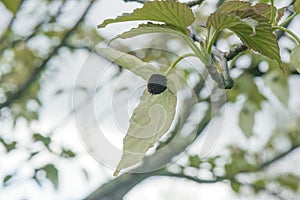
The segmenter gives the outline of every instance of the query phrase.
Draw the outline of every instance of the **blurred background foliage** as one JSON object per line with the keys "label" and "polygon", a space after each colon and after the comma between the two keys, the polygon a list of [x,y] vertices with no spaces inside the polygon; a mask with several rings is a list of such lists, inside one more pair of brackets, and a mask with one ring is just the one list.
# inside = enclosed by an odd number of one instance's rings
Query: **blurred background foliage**
{"label": "blurred background foliage", "polygon": [[[296,43],[287,35],[279,31],[277,35],[280,46],[283,63],[282,71],[275,62],[249,49],[239,54],[229,62],[232,76],[236,82],[234,88],[226,91],[228,100],[223,107],[235,109],[233,123],[239,124],[240,130],[230,130],[239,134],[238,138],[230,138],[230,133],[224,133],[233,142],[216,155],[212,154],[204,159],[194,152],[184,149],[180,160],[166,168],[167,172],[158,171],[144,177],[160,175],[183,178],[202,183],[213,183],[221,181],[231,186],[232,190],[241,195],[266,195],[271,199],[296,199],[299,194],[300,171],[272,169],[272,165],[276,167],[279,161],[297,168],[298,163],[284,158],[292,153],[299,154],[300,138],[300,116],[299,108],[289,96],[294,96],[299,102],[299,95],[291,93],[291,88],[296,87],[300,84],[299,75],[290,63],[289,55]],[[1,12],[0,65],[0,154],[12,157],[17,156],[14,151],[23,151],[26,155],[24,162],[31,163],[32,176],[28,177],[42,187],[46,178],[50,181],[55,189],[59,187],[59,171],[57,164],[76,157],[77,153],[67,147],[53,142],[52,135],[56,128],[40,132],[36,130],[32,124],[39,122],[40,111],[44,104],[39,95],[44,89],[43,85],[47,82],[51,82],[51,77],[60,72],[59,68],[53,69],[58,59],[63,60],[66,54],[71,57],[76,55],[76,51],[84,51],[87,55],[92,52],[95,45],[107,39],[96,30],[96,24],[88,23],[87,16],[97,1],[81,0],[1,0],[0,8]],[[130,52],[145,61],[170,65],[175,57],[164,51],[158,51],[148,48],[143,50]],[[147,42],[147,47],[155,46],[172,51],[186,48],[185,44],[176,37],[159,35],[150,38]],[[196,24],[205,21],[210,13],[204,9],[212,11],[224,2],[220,0],[213,3],[202,2],[201,6],[195,6],[193,10],[197,18],[194,28],[199,33],[206,31]],[[210,99],[203,94],[204,86],[198,83],[203,79],[191,69],[183,65],[178,68],[187,79],[195,80],[195,87],[200,101],[210,107]],[[120,183],[120,179],[127,176],[123,175],[110,181],[111,189],[100,187],[89,198],[97,197],[99,200],[111,195],[121,187],[125,188],[121,195],[125,194],[132,188]],[[240,41],[230,31],[223,31],[214,45],[223,51],[228,51],[239,45]],[[2,162],[0,166],[2,183],[1,190],[18,182],[18,168],[13,171],[2,171],[1,166],[7,164]],[[26,143],[19,140],[12,132],[16,131],[17,124],[25,122],[27,128],[24,132],[24,137],[29,138]],[[281,6],[285,8],[284,19],[292,14],[291,7],[293,1],[285,1]],[[130,51],[131,47],[119,41],[112,44],[125,51]],[[56,92],[57,96],[68,92],[71,88],[57,88]],[[52,158],[42,164],[33,164],[42,157],[47,156]],[[203,117],[202,121],[205,125],[200,130],[204,130],[210,119]],[[173,137],[170,133],[161,144],[166,143]],[[298,18],[294,18],[286,27],[293,26]],[[76,4],[81,9],[72,10]],[[136,177],[132,176],[127,181],[131,181]],[[141,183],[143,178],[135,183]],[[82,173],[89,174],[83,169]],[[226,118],[225,123],[231,120]],[[266,129],[263,125],[271,127]],[[118,75],[122,73],[121,68]]]}

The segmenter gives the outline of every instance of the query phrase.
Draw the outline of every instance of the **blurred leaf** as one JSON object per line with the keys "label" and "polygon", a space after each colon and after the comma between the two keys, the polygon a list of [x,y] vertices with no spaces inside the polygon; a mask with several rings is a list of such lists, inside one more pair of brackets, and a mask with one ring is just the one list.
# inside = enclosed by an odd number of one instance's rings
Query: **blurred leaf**
{"label": "blurred leaf", "polygon": [[258,181],[257,179],[253,185],[253,188],[256,194],[257,193],[260,191],[265,189],[266,185],[266,181],[262,179],[258,179]]}
{"label": "blurred leaf", "polygon": [[291,66],[295,68],[299,74],[300,72],[300,45],[299,45],[295,47],[292,51],[290,55],[290,60],[291,60],[290,62]]}
{"label": "blurred leaf", "polygon": [[193,156],[189,156],[189,164],[190,166],[195,168],[199,168],[202,161],[201,160],[199,157],[200,156],[194,155]]}
{"label": "blurred leaf", "polygon": [[33,157],[39,153],[40,152],[33,152],[33,154],[32,152],[28,158],[28,160],[32,159]]}
{"label": "blurred leaf", "polygon": [[144,3],[142,8],[135,9],[132,13],[125,13],[121,16],[120,16],[115,19],[108,19],[101,23],[97,28],[103,28],[107,25],[113,23],[129,21],[144,20],[163,22],[167,24],[175,27],[184,33],[186,33],[186,27],[192,24],[195,19],[192,11],[185,3],[181,3],[174,1],[150,1]]}
{"label": "blurred leaf", "polygon": [[15,16],[19,8],[19,6],[21,2],[21,0],[1,0],[1,1],[5,6],[5,7],[11,11]]}
{"label": "blurred leaf", "polygon": [[240,184],[237,182],[233,180],[231,180],[230,185],[234,192],[235,191],[237,193],[239,193],[240,189]]}
{"label": "blurred leaf", "polygon": [[50,142],[51,144],[51,138],[49,137],[45,137],[38,133],[35,133],[33,136],[34,141],[41,141],[48,149],[49,147]]}
{"label": "blurred leaf", "polygon": [[44,167],[40,169],[43,170],[46,172],[46,178],[48,178],[52,183],[56,190],[58,187],[58,171],[56,167],[52,164],[49,164]]}
{"label": "blurred leaf", "polygon": [[275,59],[279,64],[281,61],[279,53],[279,49],[276,37],[272,32],[272,28],[268,21],[270,20],[255,12],[255,8],[247,2],[231,1],[225,3],[217,9],[214,13],[209,16],[207,23],[208,28],[212,30],[212,26],[216,32],[218,32],[224,29],[228,29],[232,31],[250,48],[257,51],[262,54],[272,59]]}
{"label": "blurred leaf", "polygon": [[13,177],[12,175],[8,175],[4,177],[3,181],[3,185],[6,185],[9,180]]}
{"label": "blurred leaf", "polygon": [[234,102],[239,95],[244,94],[249,102],[250,100],[257,108],[259,110],[261,109],[261,105],[262,101],[266,100],[266,97],[260,93],[257,86],[254,81],[254,76],[250,74],[246,73],[243,73],[242,75],[237,78],[235,82],[236,82],[234,87],[230,90],[226,91],[227,92],[227,96],[229,100]]}
{"label": "blurred leaf", "polygon": [[253,127],[255,123],[255,115],[257,111],[258,111],[256,106],[251,102],[250,101],[246,101],[241,110],[239,114],[239,125],[241,129],[245,135],[245,136],[249,137],[253,135]]}
{"label": "blurred leaf", "polygon": [[281,175],[275,179],[277,182],[283,186],[284,186],[290,189],[295,192],[297,192],[299,187],[300,181],[300,177],[294,174],[288,173],[289,174],[285,174]]}
{"label": "blurred leaf", "polygon": [[174,93],[168,89],[162,93],[158,95],[154,95],[150,94],[146,89],[142,96],[139,104],[134,111],[132,116],[130,120],[130,126],[125,137],[123,141],[123,154],[121,160],[118,165],[114,174],[115,176],[119,173],[121,169],[133,166],[143,159],[148,149],[152,148],[157,141],[167,132],[171,125],[175,116],[176,106],[177,99]]}
{"label": "blurred leaf", "polygon": [[287,107],[288,107],[289,93],[289,87],[287,78],[289,78],[286,75],[282,74],[282,72],[278,70],[272,70],[265,75],[265,79],[264,79],[266,84],[272,91],[283,105]]}
{"label": "blurred leaf", "polygon": [[73,151],[65,149],[64,148],[61,154],[62,157],[70,158],[74,158],[76,155]]}
{"label": "blurred leaf", "polygon": [[4,139],[0,137],[0,141],[3,145],[5,148],[7,153],[8,153],[14,149],[16,148],[17,143],[18,142],[14,141],[10,143],[7,143]]}

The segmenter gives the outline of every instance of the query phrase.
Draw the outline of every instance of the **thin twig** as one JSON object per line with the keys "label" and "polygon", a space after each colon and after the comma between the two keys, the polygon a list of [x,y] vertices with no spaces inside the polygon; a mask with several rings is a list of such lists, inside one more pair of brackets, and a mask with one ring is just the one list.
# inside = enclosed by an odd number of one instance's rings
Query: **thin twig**
{"label": "thin twig", "polygon": [[91,2],[87,7],[80,18],[79,19],[75,24],[63,37],[59,45],[55,47],[46,59],[42,62],[40,66],[35,69],[31,76],[24,84],[19,87],[18,91],[14,93],[7,97],[7,99],[4,103],[0,104],[0,110],[5,107],[7,107],[11,105],[14,101],[24,94],[27,90],[37,79],[41,73],[47,66],[48,62],[57,54],[59,49],[62,47],[69,37],[77,28],[80,23],[82,22],[94,3],[97,1],[91,1]]}

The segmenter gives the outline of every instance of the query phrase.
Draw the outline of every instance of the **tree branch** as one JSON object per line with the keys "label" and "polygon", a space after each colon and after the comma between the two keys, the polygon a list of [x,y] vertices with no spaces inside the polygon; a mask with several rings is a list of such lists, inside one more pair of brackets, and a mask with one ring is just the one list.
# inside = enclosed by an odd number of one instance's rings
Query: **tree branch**
{"label": "tree branch", "polygon": [[81,16],[72,28],[65,34],[61,40],[60,44],[54,48],[47,58],[41,63],[39,67],[37,67],[28,80],[26,80],[24,84],[20,86],[18,90],[14,93],[7,97],[7,99],[4,103],[0,104],[0,110],[5,107],[7,107],[11,105],[14,101],[22,96],[27,90],[37,79],[41,73],[47,66],[48,63],[52,58],[54,56],[58,53],[58,51],[64,44],[71,34],[75,31],[79,24],[83,21],[85,17],[88,13],[92,6],[96,1],[91,1]]}

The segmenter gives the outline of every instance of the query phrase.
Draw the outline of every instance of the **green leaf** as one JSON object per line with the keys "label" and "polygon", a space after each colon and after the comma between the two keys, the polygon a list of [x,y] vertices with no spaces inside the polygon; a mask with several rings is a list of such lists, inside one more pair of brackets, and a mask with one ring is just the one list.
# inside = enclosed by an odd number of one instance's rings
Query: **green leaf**
{"label": "green leaf", "polygon": [[295,12],[299,13],[300,11],[300,0],[295,0],[293,4],[294,10]]}
{"label": "green leaf", "polygon": [[288,173],[289,174],[284,174],[279,176],[279,177],[276,178],[277,182],[284,186],[285,186],[295,192],[298,191],[299,186],[300,182],[300,177],[294,174]]}
{"label": "green leaf", "polygon": [[151,95],[146,89],[141,98],[141,100],[138,106],[134,111],[132,116],[130,120],[130,125],[126,135],[123,141],[123,154],[121,160],[118,165],[114,174],[116,177],[121,169],[127,168],[132,166],[136,164],[142,160],[148,150],[167,132],[171,125],[175,115],[176,109],[176,105],[177,99],[175,94],[170,90],[168,89],[162,93],[158,95]]}
{"label": "green leaf", "polygon": [[65,149],[64,148],[61,154],[62,157],[70,158],[74,158],[76,155],[73,151]]}
{"label": "green leaf", "polygon": [[[268,4],[260,3],[258,3],[254,5],[253,8],[256,13],[270,20],[269,21],[270,23],[271,15],[271,10],[272,6]],[[278,10],[275,6],[274,10],[275,9],[276,16],[275,20],[276,24],[279,22],[282,17],[284,13],[284,7],[279,9]]]}
{"label": "green leaf", "polygon": [[237,194],[240,190],[240,184],[239,183],[235,181],[231,181],[231,185],[230,183],[232,190],[233,188],[233,192],[234,190]]}
{"label": "green leaf", "polygon": [[43,143],[48,149],[49,147],[50,142],[51,144],[51,138],[49,137],[45,137],[38,133],[36,133],[33,135],[33,139],[36,141],[39,141]]}
{"label": "green leaf", "polygon": [[253,188],[256,194],[261,191],[265,189],[266,185],[266,181],[262,179],[257,179],[259,180],[256,180],[253,186]]}
{"label": "green leaf", "polygon": [[277,70],[272,70],[266,74],[264,79],[265,83],[272,91],[283,105],[287,107],[288,106],[289,94],[289,88],[287,76],[283,75],[281,71]]}
{"label": "green leaf", "polygon": [[129,21],[144,20],[163,22],[169,25],[171,25],[183,32],[186,33],[186,27],[193,23],[195,19],[192,11],[185,3],[181,3],[174,1],[148,1],[150,2],[145,2],[142,8],[135,9],[132,13],[125,13],[121,16],[120,16],[115,19],[108,19],[101,23],[97,28],[103,28],[109,24],[113,23]]}
{"label": "green leaf", "polygon": [[6,185],[6,183],[14,176],[10,175],[6,175],[8,176],[5,176],[3,180],[3,184]]}
{"label": "green leaf", "polygon": [[232,90],[227,91],[227,96],[229,100],[234,102],[238,96],[242,94],[246,95],[247,99],[253,103],[257,108],[259,111],[261,108],[261,104],[265,99],[266,101],[266,97],[262,95],[259,91],[257,86],[254,81],[254,76],[250,74],[246,73],[245,73],[236,79],[236,83]]}
{"label": "green leaf", "polygon": [[137,36],[142,34],[155,33],[163,33],[178,34],[182,32],[178,32],[178,30],[173,27],[169,25],[163,24],[158,24],[148,23],[146,24],[140,24],[137,28],[133,28],[119,35],[115,38],[114,39],[118,38],[125,39]]}
{"label": "green leaf", "polygon": [[253,127],[255,123],[255,115],[257,111],[257,107],[251,102],[250,101],[246,101],[241,110],[239,114],[239,125],[241,129],[245,135],[245,136],[249,137],[253,135]]}
{"label": "green leaf", "polygon": [[215,12],[209,16],[207,23],[208,28],[218,32],[224,29],[228,29],[232,31],[250,48],[257,51],[262,54],[272,59],[275,59],[278,63],[282,63],[281,62],[276,36],[272,33],[272,29],[269,23],[269,19],[255,12],[255,8],[246,2],[236,2],[230,1],[225,3]]}
{"label": "green leaf", "polygon": [[160,71],[150,64],[146,63],[134,56],[108,47],[106,48],[97,48],[97,51],[103,56],[107,59],[120,66],[129,70],[133,73],[139,76],[145,80],[148,81],[148,80],[152,74],[159,73],[159,72]]}
{"label": "green leaf", "polygon": [[290,60],[291,60],[290,62],[291,66],[295,68],[299,74],[300,72],[300,45],[299,45],[295,47],[292,51],[290,55]]}
{"label": "green leaf", "polygon": [[189,164],[190,166],[195,168],[199,168],[202,161],[201,160],[199,157],[200,156],[195,155],[193,156],[189,156]]}
{"label": "green leaf", "polygon": [[58,187],[58,171],[56,167],[52,164],[49,164],[44,167],[40,169],[43,170],[46,172],[46,178],[48,178],[52,183],[56,190]]}
{"label": "green leaf", "polygon": [[21,1],[22,0],[3,0],[1,1],[5,6],[5,7],[11,11],[14,15],[16,14],[19,8]]}

